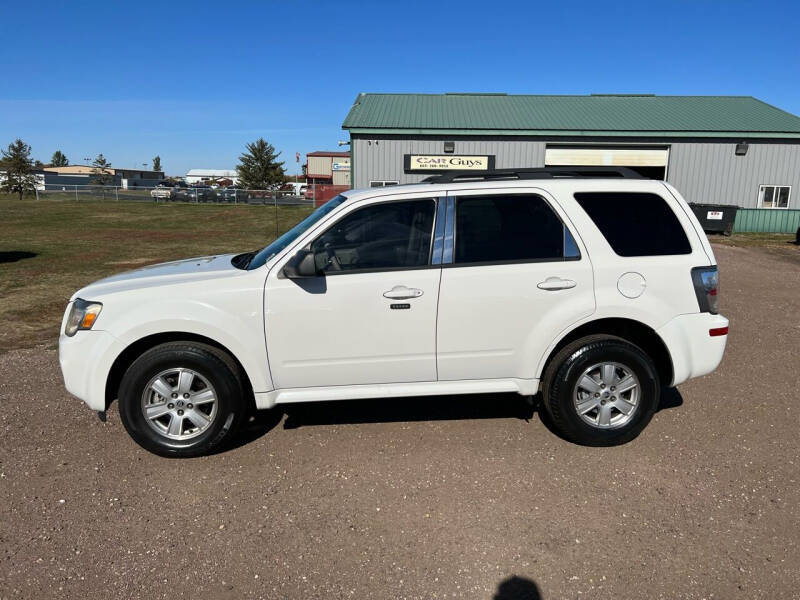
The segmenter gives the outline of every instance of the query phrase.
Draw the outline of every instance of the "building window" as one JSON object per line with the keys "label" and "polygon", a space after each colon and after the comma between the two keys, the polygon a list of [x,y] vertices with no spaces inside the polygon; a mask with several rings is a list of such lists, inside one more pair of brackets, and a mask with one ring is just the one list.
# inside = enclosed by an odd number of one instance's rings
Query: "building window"
{"label": "building window", "polygon": [[791,190],[791,186],[759,185],[759,201],[758,206],[761,208],[788,208]]}
{"label": "building window", "polygon": [[390,186],[398,185],[400,183],[397,181],[370,181],[369,185],[370,185],[371,188],[376,188]]}

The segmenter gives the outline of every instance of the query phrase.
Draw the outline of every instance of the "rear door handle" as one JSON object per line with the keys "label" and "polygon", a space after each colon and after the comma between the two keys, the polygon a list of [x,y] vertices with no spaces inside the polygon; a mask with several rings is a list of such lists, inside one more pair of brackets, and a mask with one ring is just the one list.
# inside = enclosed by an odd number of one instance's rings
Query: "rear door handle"
{"label": "rear door handle", "polygon": [[384,297],[389,299],[398,300],[416,298],[423,295],[423,291],[416,288],[409,288],[403,285],[393,286],[392,289],[383,293]]}
{"label": "rear door handle", "polygon": [[573,288],[578,284],[575,281],[567,279],[562,279],[558,277],[549,277],[536,286],[541,290],[554,291]]}

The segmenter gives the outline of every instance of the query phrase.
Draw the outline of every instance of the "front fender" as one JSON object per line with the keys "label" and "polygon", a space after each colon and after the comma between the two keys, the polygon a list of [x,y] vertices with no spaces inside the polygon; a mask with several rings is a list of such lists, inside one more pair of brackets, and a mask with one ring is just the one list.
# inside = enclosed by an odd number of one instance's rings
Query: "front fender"
{"label": "front fender", "polygon": [[273,389],[269,368],[264,330],[263,299],[264,273],[246,272],[237,277],[183,282],[170,286],[127,289],[98,298],[105,305],[95,326],[96,330],[107,331],[117,341],[106,354],[95,372],[95,378],[102,380],[91,383],[93,387],[105,386],[112,367],[119,356],[134,343],[153,335],[174,334],[177,340],[182,333],[205,337],[226,348],[241,363],[255,393],[267,392]]}

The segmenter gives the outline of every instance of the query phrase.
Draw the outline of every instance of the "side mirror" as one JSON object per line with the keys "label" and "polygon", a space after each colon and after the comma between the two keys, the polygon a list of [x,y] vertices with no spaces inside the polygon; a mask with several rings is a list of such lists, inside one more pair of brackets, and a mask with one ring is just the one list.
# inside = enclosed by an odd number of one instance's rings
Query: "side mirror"
{"label": "side mirror", "polygon": [[297,252],[285,265],[283,269],[283,275],[290,279],[310,278],[318,276],[322,274],[316,267],[314,253],[306,249],[304,249]]}

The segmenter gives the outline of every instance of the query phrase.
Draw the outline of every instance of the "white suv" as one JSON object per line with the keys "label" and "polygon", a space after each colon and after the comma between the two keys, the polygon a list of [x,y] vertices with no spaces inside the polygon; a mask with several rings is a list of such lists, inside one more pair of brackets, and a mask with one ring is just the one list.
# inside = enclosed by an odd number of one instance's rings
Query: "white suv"
{"label": "white suv", "polygon": [[541,391],[544,406],[564,436],[583,445],[613,445],[631,440],[644,428],[658,407],[660,389],[713,371],[722,359],[729,321],[717,313],[717,270],[713,252],[695,216],[675,189],[662,181],[646,180],[625,169],[547,168],[483,173],[452,173],[431,178],[422,184],[347,192],[331,200],[261,251],[170,262],[103,279],[76,292],[66,309],[60,335],[60,361],[67,389],[102,414],[116,397],[127,432],[144,448],[165,456],[196,456],[228,442],[252,408],[267,409],[282,403],[361,398],[386,399],[428,395],[507,392],[531,395]]}

